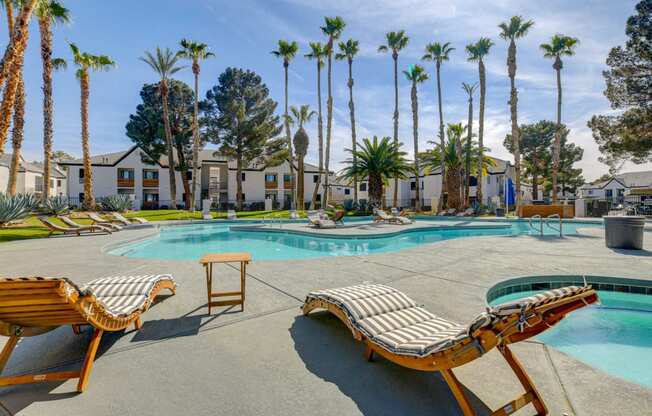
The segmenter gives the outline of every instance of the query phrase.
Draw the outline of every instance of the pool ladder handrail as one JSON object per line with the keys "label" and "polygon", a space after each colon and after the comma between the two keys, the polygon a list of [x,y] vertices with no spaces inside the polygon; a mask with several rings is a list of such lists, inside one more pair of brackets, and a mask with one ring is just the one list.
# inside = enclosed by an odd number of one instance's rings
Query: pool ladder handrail
{"label": "pool ladder handrail", "polygon": [[[563,228],[562,226],[563,222],[561,216],[558,214],[553,214],[548,216],[547,216],[544,221],[546,226],[556,231],[559,231],[559,238],[563,237]],[[551,224],[549,223],[554,219],[558,219],[558,228]]]}
{"label": "pool ladder handrail", "polygon": [[[540,214],[535,214],[528,219],[528,221],[530,228],[536,231],[538,231],[541,236],[543,236],[543,220]],[[533,219],[538,219],[539,221],[539,229],[537,230],[537,229],[533,224]]]}

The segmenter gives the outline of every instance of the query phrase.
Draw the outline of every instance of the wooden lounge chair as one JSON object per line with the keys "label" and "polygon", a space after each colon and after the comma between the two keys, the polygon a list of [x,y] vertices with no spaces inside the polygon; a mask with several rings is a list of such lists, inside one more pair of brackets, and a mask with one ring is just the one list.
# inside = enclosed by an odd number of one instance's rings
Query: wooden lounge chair
{"label": "wooden lounge chair", "polygon": [[80,325],[91,325],[94,330],[81,370],[0,377],[0,386],[5,386],[38,382],[78,378],[77,391],[81,392],[85,389],[99,344],[104,331],[120,331],[133,324],[136,329],[141,328],[141,314],[148,309],[160,290],[168,288],[174,295],[176,288],[174,280],[170,275],[146,275],[142,276],[116,277],[97,279],[80,288],[67,279],[34,277],[24,278],[0,278],[0,334],[10,337],[0,354],[0,371],[3,370],[20,338],[39,335],[63,325],[71,325],[75,333],[80,333]]}
{"label": "wooden lounge chair", "polygon": [[320,212],[316,211],[310,211],[312,212],[308,212],[307,217],[309,225],[313,226],[317,226],[318,225],[318,221],[324,219],[324,218]]}
{"label": "wooden lounge chair", "polygon": [[508,346],[537,335],[557,323],[569,313],[597,301],[597,293],[589,286],[560,288],[490,308],[478,316],[468,325],[460,325],[441,318],[420,307],[411,299],[397,290],[385,285],[366,284],[309,293],[303,306],[303,313],[307,316],[313,309],[326,309],[340,319],[351,331],[355,339],[366,344],[366,359],[371,360],[374,353],[404,367],[424,371],[439,371],[451,389],[464,415],[476,415],[461,384],[451,370],[478,358],[495,347],[499,350],[525,389],[525,393],[495,411],[492,415],[509,415],[531,402],[539,415],[547,414],[546,406],[529,377]]}
{"label": "wooden lounge chair", "polygon": [[[69,217],[64,215],[60,215],[56,217],[67,225],[72,228],[80,228],[85,227],[85,225],[77,223]],[[93,222],[92,226],[93,225],[104,228],[108,232],[116,231],[120,231],[122,228],[116,225],[114,229],[114,224],[106,223],[98,224]]]}
{"label": "wooden lounge chair", "polygon": [[375,211],[375,215],[374,222],[383,222],[393,224],[399,224],[404,225],[413,223],[409,218],[391,215],[387,214],[384,210],[379,209]]}
{"label": "wooden lounge chair", "polygon": [[139,224],[144,224],[149,223],[149,221],[145,219],[137,217],[131,217],[127,218],[122,215],[118,212],[112,212],[111,214],[115,220],[119,222],[124,225]]}
{"label": "wooden lounge chair", "polygon": [[123,228],[119,225],[112,222],[108,220],[106,220],[99,216],[99,214],[95,212],[88,212],[87,214],[89,218],[92,222],[94,224],[100,225],[111,229],[115,231],[121,231]]}
{"label": "wooden lounge chair", "polygon": [[61,232],[65,235],[70,234],[75,234],[79,236],[83,233],[89,233],[100,232],[107,233],[111,234],[111,230],[105,227],[94,225],[83,226],[75,223],[78,226],[74,227],[68,227],[60,226],[54,223],[44,216],[38,216],[39,221],[49,229],[48,238],[52,235],[57,232]]}

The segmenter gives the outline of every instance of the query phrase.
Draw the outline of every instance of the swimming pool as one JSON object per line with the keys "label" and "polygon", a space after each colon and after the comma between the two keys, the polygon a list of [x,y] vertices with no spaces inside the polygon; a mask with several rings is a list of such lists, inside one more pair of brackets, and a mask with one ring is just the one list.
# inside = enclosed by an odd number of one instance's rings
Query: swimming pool
{"label": "swimming pool", "polygon": [[[537,336],[537,339],[592,366],[626,380],[652,388],[652,312],[652,296],[643,294],[606,291],[598,290],[601,305],[592,305],[571,313],[563,320],[552,328]],[[494,305],[534,294],[541,291],[525,291],[500,296],[490,303]]]}
{"label": "swimming pool", "polygon": [[[161,228],[159,235],[148,240],[114,249],[109,254],[131,257],[188,260],[197,260],[206,252],[235,252],[246,251],[252,253],[253,260],[281,260],[314,258],[318,257],[363,255],[396,251],[445,240],[477,236],[504,236],[537,233],[529,228],[528,222],[486,222],[482,223],[486,228],[413,229],[405,228],[405,233],[386,236],[340,236],[334,237],[307,235],[288,232],[245,231],[236,229],[224,223],[212,224],[205,223],[179,226],[166,226]],[[569,222],[564,224],[564,234],[575,234],[577,228],[592,227],[599,227],[599,224],[576,223]],[[450,225],[450,221],[427,221],[434,226]],[[547,227],[544,233],[553,235],[557,232]]]}

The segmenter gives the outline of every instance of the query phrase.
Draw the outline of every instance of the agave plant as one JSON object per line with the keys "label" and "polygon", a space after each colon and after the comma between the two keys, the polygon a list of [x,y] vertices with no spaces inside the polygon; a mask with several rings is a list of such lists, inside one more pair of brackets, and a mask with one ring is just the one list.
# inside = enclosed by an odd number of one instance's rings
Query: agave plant
{"label": "agave plant", "polygon": [[44,200],[41,206],[41,212],[47,215],[62,215],[67,214],[70,210],[69,202],[67,197],[61,196],[53,196]]}
{"label": "agave plant", "polygon": [[133,205],[132,201],[128,195],[113,195],[102,198],[100,202],[103,210],[108,211],[112,211],[123,212],[131,209]]}
{"label": "agave plant", "polygon": [[38,205],[37,199],[31,194],[18,194],[14,196],[0,193],[0,227],[6,226],[8,224],[13,221],[19,221],[29,216],[30,214]]}

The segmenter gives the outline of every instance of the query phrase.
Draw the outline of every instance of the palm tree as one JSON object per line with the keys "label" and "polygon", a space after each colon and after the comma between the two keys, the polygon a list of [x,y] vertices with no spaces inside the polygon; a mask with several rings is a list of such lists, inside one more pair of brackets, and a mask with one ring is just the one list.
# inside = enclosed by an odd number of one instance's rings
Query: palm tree
{"label": "palm tree", "polygon": [[425,68],[419,65],[411,65],[407,71],[403,71],[406,77],[411,83],[411,99],[413,122],[414,157],[414,172],[416,180],[415,207],[416,212],[420,212],[421,208],[420,181],[420,173],[418,157],[419,152],[418,145],[418,104],[417,85],[426,81],[428,78]]}
{"label": "palm tree", "polygon": [[[298,51],[298,44],[294,41],[290,42],[283,40],[278,40],[278,49],[271,52],[275,56],[283,59],[284,75],[284,95],[285,99],[284,112],[284,123],[286,135],[286,140],[288,149],[290,170],[291,177],[294,178],[294,163],[290,125],[290,120],[288,112],[288,75],[289,63],[295,56]],[[295,207],[297,202],[296,195],[296,187],[294,183],[292,185],[292,207]]]}
{"label": "palm tree", "polygon": [[306,155],[309,144],[309,138],[303,126],[310,121],[315,114],[315,111],[311,111],[309,105],[303,105],[299,108],[292,106],[291,109],[292,115],[294,118],[298,125],[298,129],[294,136],[294,146],[298,165],[297,194],[297,203],[300,210],[305,209],[304,195],[305,191],[304,180],[304,159]]}
{"label": "palm tree", "polygon": [[[394,125],[393,136],[395,145],[398,146],[399,139],[398,138],[399,115],[398,98],[398,62],[399,52],[407,46],[409,42],[409,37],[406,35],[404,30],[396,32],[390,32],[386,33],[386,44],[379,46],[377,51],[383,53],[391,51],[392,53],[394,77],[395,104],[393,118]],[[394,182],[393,206],[396,207],[398,204],[398,177],[394,177]]]}
{"label": "palm tree", "polygon": [[94,55],[80,51],[76,44],[69,43],[73,56],[73,61],[78,67],[76,75],[80,82],[81,92],[81,138],[83,158],[84,174],[84,198],[83,205],[86,210],[93,210],[95,207],[95,201],[92,186],[92,171],[90,159],[90,150],[88,120],[89,78],[89,70],[97,71],[108,70],[115,67],[115,62],[109,57],[105,55]]}
{"label": "palm tree", "polygon": [[200,69],[200,61],[216,56],[213,53],[208,51],[208,45],[203,43],[182,39],[180,43],[182,49],[177,53],[181,57],[192,61],[192,71],[194,75],[194,90],[195,94],[193,124],[193,164],[192,183],[190,193],[190,199],[191,203],[190,210],[194,212],[196,203],[195,196],[197,189],[197,178],[199,170],[199,149],[200,145],[198,113],[199,113],[199,93],[198,89]]}
{"label": "palm tree", "polygon": [[310,59],[315,59],[317,66],[317,81],[318,117],[318,146],[319,172],[312,196],[311,209],[315,209],[316,207],[317,196],[319,193],[324,166],[323,135],[322,110],[321,87],[321,71],[324,62],[323,58],[327,56],[326,48],[319,42],[312,42],[309,44],[312,51],[304,56]]}
{"label": "palm tree", "polygon": [[[400,144],[393,142],[391,138],[385,136],[379,141],[375,135],[372,141],[365,137],[362,143],[358,143],[358,147],[356,151],[356,162],[354,163],[353,158],[347,159],[344,163],[348,165],[343,169],[342,176],[343,179],[351,179],[355,177],[368,179],[368,189],[371,206],[380,206],[384,193],[384,185],[391,178],[395,177],[404,178],[412,168],[405,158],[405,152],[400,151]],[[349,153],[353,153],[352,149],[345,149]]]}
{"label": "palm tree", "polygon": [[327,54],[328,63],[327,70],[327,119],[326,138],[325,161],[325,175],[324,186],[325,190],[322,206],[328,206],[329,186],[329,173],[330,151],[332,127],[333,109],[332,84],[332,57],[335,40],[339,39],[343,30],[346,25],[344,21],[340,16],[334,17],[325,17],[325,25],[321,27],[322,33],[328,37],[325,49]]}
{"label": "palm tree", "polygon": [[[155,55],[147,51],[144,56],[139,59],[147,64],[160,76],[159,89],[161,96],[163,109],[164,127],[166,143],[168,162],[169,180],[171,200],[170,205],[170,209],[176,209],[176,186],[175,167],[172,138],[169,115],[168,100],[169,88],[168,83],[170,76],[184,68],[177,65],[179,57],[168,48],[162,50],[157,46]],[[182,172],[182,179],[185,183],[185,172]],[[187,208],[189,201],[186,201]],[[190,195],[186,195],[187,200]]]}
{"label": "palm tree", "polygon": [[53,105],[52,74],[53,70],[66,68],[67,63],[62,59],[58,58],[52,59],[52,25],[59,23],[68,23],[70,20],[69,10],[64,7],[60,2],[52,0],[48,2],[41,2],[36,9],[35,13],[38,18],[40,37],[42,66],[43,90],[43,149],[44,153],[43,164],[43,180],[44,186],[43,199],[48,199],[50,188],[51,166],[53,139]]}
{"label": "palm tree", "polygon": [[510,79],[510,98],[509,102],[510,106],[511,124],[512,138],[514,142],[514,151],[516,184],[516,209],[518,213],[521,205],[521,183],[520,160],[520,142],[517,117],[517,104],[518,100],[517,91],[515,84],[516,68],[516,40],[525,36],[529,30],[534,24],[533,20],[524,21],[521,16],[513,16],[509,22],[504,22],[499,25],[501,38],[509,42],[507,62],[508,70],[508,75]]}
{"label": "palm tree", "polygon": [[[28,40],[28,25],[33,11],[39,0],[25,0],[21,2],[22,6],[21,11],[16,20],[12,31],[9,37],[9,41],[2,60],[2,64],[0,72],[0,86],[4,86],[2,101],[0,105],[0,155],[4,153],[4,147],[8,134],[12,115],[17,96],[17,93],[22,81],[22,70],[24,59],[24,53]],[[9,13],[7,18],[13,20],[13,9],[10,17]]]}
{"label": "palm tree", "polygon": [[557,184],[559,171],[560,151],[562,127],[561,120],[562,93],[561,78],[561,70],[563,66],[562,56],[573,56],[575,53],[575,47],[579,42],[578,38],[557,34],[551,38],[550,44],[541,44],[540,47],[544,53],[544,57],[554,59],[553,68],[556,72],[557,92],[557,130],[555,134],[553,157],[552,182],[552,200],[553,204],[557,204]]}
{"label": "palm tree", "polygon": [[[468,61],[478,61],[479,80],[480,88],[479,121],[478,139],[480,152],[484,152],[484,144],[483,140],[484,128],[484,116],[486,93],[486,71],[483,59],[489,52],[490,48],[495,44],[489,38],[481,37],[476,43],[467,45],[466,50],[468,54]],[[477,172],[478,172],[476,190],[476,200],[481,206],[483,201],[483,170],[478,167]],[[479,160],[484,159],[480,156]]]}
{"label": "palm tree", "polygon": [[[346,42],[339,42],[340,53],[336,54],[336,59],[341,60],[346,59],[348,63],[348,83],[347,83],[349,90],[349,105],[351,125],[352,145],[352,153],[355,164],[356,152],[356,140],[355,117],[353,94],[353,88],[354,82],[352,74],[352,66],[354,57],[359,51],[358,41],[350,39]],[[354,193],[353,198],[356,203],[358,202],[358,179],[355,175],[353,178],[354,188]]]}
{"label": "palm tree", "polygon": [[[437,90],[438,98],[439,122],[439,133],[441,148],[443,149],[445,140],[444,133],[444,125],[442,103],[442,98],[440,72],[442,63],[449,60],[449,55],[455,48],[451,47],[449,42],[442,44],[435,42],[427,45],[422,60],[429,61],[434,61],[436,64]],[[445,166],[442,159],[442,163],[440,167],[442,195],[444,188]],[[441,211],[443,200],[443,198],[440,198],[438,203],[437,212]]]}
{"label": "palm tree", "polygon": [[473,96],[477,87],[478,83],[470,84],[463,82],[462,87],[468,96],[468,112],[467,137],[465,155],[465,166],[464,170],[465,174],[464,185],[464,207],[469,207],[470,203],[470,185],[471,157],[470,149],[472,142],[473,103]]}

